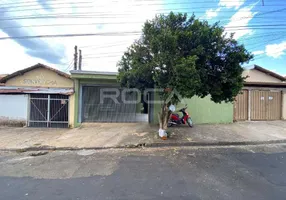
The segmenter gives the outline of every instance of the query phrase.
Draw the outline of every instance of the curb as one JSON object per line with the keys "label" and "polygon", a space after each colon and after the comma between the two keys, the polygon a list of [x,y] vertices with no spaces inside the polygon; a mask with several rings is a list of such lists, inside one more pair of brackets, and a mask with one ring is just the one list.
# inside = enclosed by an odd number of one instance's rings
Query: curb
{"label": "curb", "polygon": [[269,144],[267,145],[274,144],[281,144],[285,143],[286,145],[286,140],[282,139],[284,140],[278,140],[260,141],[245,141],[231,142],[227,141],[211,142],[192,142],[174,143],[156,143],[146,144],[145,147],[173,147],[186,146],[184,147],[195,146],[216,146],[220,147],[221,146],[243,146],[254,145],[258,145]]}
{"label": "curb", "polygon": [[267,141],[246,141],[230,142],[226,141],[214,142],[194,142],[172,143],[162,143],[164,142],[145,144],[147,143],[139,144],[132,144],[123,146],[105,147],[61,147],[43,146],[37,147],[17,148],[4,148],[0,149],[0,151],[14,151],[18,152],[37,151],[68,151],[89,150],[98,150],[119,149],[127,149],[148,148],[169,147],[217,147],[238,146],[263,145],[280,144],[286,144],[286,140],[271,140]]}

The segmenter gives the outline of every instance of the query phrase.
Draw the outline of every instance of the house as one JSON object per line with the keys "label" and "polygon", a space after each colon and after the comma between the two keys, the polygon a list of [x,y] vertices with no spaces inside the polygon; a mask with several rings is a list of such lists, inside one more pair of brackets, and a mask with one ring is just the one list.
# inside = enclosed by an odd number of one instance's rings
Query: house
{"label": "house", "polygon": [[285,77],[261,67],[257,65],[255,65],[249,69],[247,69],[243,72],[243,76],[247,77],[242,91],[237,97],[234,103],[234,121],[251,120],[277,120],[286,119],[286,81]]}
{"label": "house", "polygon": [[[81,123],[88,122],[106,122],[110,123],[119,122],[148,122],[150,119],[150,112],[149,114],[142,112],[143,105],[141,102],[141,98],[135,93],[126,92],[122,89],[117,81],[117,72],[98,72],[94,71],[72,70],[71,72],[71,76],[74,81],[75,87],[75,99],[74,116],[75,126],[79,126]],[[126,103],[123,101],[128,99],[129,103]]]}
{"label": "house", "polygon": [[69,75],[60,71],[40,63],[33,66],[15,72],[4,77],[0,81],[0,123],[4,124],[15,123],[20,123],[30,127],[74,127],[74,115],[74,88],[73,81]]}
{"label": "house", "polygon": [[[75,83],[75,117],[74,115],[75,126],[79,126],[81,123],[88,122],[107,122],[111,123],[116,122],[141,122],[158,123],[158,117],[157,113],[160,111],[161,105],[160,103],[147,103],[147,109],[142,109],[144,102],[140,101],[136,103],[126,104],[122,100],[122,95],[124,91],[119,85],[117,81],[117,72],[99,72],[93,71],[71,70],[71,76]],[[184,99],[184,102],[188,104],[188,111],[191,113],[194,123],[229,123],[233,122],[233,103],[225,103],[217,104],[211,101],[209,96],[202,99],[198,97],[194,97],[191,99]],[[153,100],[158,102],[159,98],[157,94],[150,91],[142,96],[148,101]],[[123,99],[138,99],[138,95],[137,97],[129,93],[125,93],[129,95]],[[100,99],[104,91],[106,91],[110,98]],[[117,100],[117,104],[113,102]],[[177,105],[181,107],[185,105]]]}

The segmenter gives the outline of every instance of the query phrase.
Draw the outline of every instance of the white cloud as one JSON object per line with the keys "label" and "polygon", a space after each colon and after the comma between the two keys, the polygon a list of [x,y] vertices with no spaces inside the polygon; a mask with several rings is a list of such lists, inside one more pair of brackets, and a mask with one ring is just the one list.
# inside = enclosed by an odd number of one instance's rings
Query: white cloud
{"label": "white cloud", "polygon": [[217,16],[219,12],[221,9],[222,8],[218,8],[216,9],[209,9],[206,11],[206,15],[205,18],[207,19],[211,19]]}
{"label": "white cloud", "polygon": [[220,6],[222,6],[228,8],[233,8],[238,9],[242,4],[243,6],[243,4],[245,0],[220,0],[219,5]]}
{"label": "white cloud", "polygon": [[202,18],[203,19],[211,19],[217,16],[219,12],[220,12],[222,8],[226,8],[228,9],[233,8],[237,9],[242,5],[244,4],[245,0],[231,0],[233,1],[225,0],[220,0],[218,4],[219,7],[216,9],[208,9],[205,14]]}
{"label": "white cloud", "polygon": [[260,55],[265,53],[265,51],[261,50],[257,50],[259,51],[253,51],[252,54],[255,55]]}
{"label": "white cloud", "polygon": [[238,39],[243,36],[253,34],[253,30],[247,27],[250,20],[258,13],[250,11],[253,9],[254,5],[253,5],[251,6],[244,7],[240,9],[231,17],[230,22],[225,26],[225,30],[229,36],[231,32],[232,33],[236,33],[234,35],[234,39]]}
{"label": "white cloud", "polygon": [[[75,33],[93,33],[120,32],[141,31],[143,23],[148,19],[152,19],[159,10],[165,7],[161,4],[149,6],[148,2],[136,0],[122,0],[118,1],[108,0],[103,1],[95,1],[86,8],[77,8],[78,4],[70,4],[70,8],[60,9],[56,9],[59,7],[67,7],[67,5],[55,5],[55,2],[51,1],[55,10],[36,9],[32,11],[14,12],[10,13],[11,17],[25,15],[54,14],[59,15],[62,13],[85,13],[83,15],[93,15],[93,17],[87,18],[61,18],[51,19],[21,20],[17,21],[23,26],[50,24],[89,24],[86,26],[60,26],[32,28],[25,28],[29,34],[34,35],[64,34]],[[63,38],[43,38],[49,45],[54,47],[55,51],[63,45],[65,52],[62,56],[63,63],[69,63],[73,58],[74,45],[83,46],[95,45],[94,48],[82,48],[83,54],[83,70],[111,71],[117,71],[116,64],[123,53],[132,42],[140,37],[139,35],[130,35],[126,36],[103,36],[85,37]],[[21,46],[13,40],[0,40],[0,46],[5,46],[5,51],[0,49],[1,59],[5,58],[1,65],[6,67],[0,67],[0,74],[5,73],[9,73],[29,66],[39,62],[45,63],[45,61],[31,57],[25,53],[25,48]],[[68,65],[61,66],[50,65],[62,69],[66,69]],[[0,37],[7,37],[6,34],[0,31]],[[96,58],[84,59],[87,54]],[[70,0],[69,2],[79,3],[79,0]],[[23,3],[23,0],[16,0],[20,3]],[[89,23],[95,23],[95,26]],[[133,23],[135,22],[143,22],[141,23]],[[118,23],[116,24],[109,24],[111,23]]]}
{"label": "white cloud", "polygon": [[278,44],[276,44],[266,45],[265,51],[267,56],[275,58],[279,58],[280,56],[285,55],[286,47],[286,41],[284,41]]}

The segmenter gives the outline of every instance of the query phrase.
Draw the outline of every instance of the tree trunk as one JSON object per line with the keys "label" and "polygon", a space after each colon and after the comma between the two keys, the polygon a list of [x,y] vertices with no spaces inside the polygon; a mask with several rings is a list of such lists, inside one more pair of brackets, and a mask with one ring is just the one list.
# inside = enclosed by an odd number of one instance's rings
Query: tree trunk
{"label": "tree trunk", "polygon": [[171,111],[169,111],[168,105],[164,103],[163,105],[160,113],[158,113],[159,123],[159,135],[162,139],[166,139],[167,138],[167,134],[166,132],[168,125],[169,118],[171,113]]}

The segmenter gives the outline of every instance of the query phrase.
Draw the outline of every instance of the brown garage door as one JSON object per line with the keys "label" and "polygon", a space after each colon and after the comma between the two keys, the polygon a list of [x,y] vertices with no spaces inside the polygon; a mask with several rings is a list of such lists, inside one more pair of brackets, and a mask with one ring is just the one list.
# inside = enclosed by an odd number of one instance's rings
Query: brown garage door
{"label": "brown garage door", "polygon": [[252,91],[251,92],[251,120],[277,120],[281,119],[281,107],[282,109],[281,102],[281,91],[268,91],[258,90],[254,90]]}
{"label": "brown garage door", "polygon": [[242,90],[242,92],[237,96],[235,101],[234,104],[234,120],[239,121],[247,120],[248,118],[248,91],[246,90]]}

